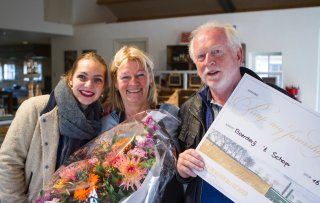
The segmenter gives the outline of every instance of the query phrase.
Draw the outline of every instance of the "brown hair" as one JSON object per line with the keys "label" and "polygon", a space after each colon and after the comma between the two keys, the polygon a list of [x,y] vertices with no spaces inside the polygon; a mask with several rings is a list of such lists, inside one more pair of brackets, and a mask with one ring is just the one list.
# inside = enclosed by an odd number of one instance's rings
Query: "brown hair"
{"label": "brown hair", "polygon": [[66,79],[68,84],[69,84],[73,77],[76,70],[78,66],[79,61],[83,59],[87,59],[89,60],[91,59],[101,64],[105,68],[104,79],[105,83],[104,84],[104,88],[106,88],[108,84],[108,75],[107,66],[104,60],[101,56],[94,52],[86,52],[77,57],[77,58],[73,64],[71,69],[67,71],[65,75],[64,76]]}

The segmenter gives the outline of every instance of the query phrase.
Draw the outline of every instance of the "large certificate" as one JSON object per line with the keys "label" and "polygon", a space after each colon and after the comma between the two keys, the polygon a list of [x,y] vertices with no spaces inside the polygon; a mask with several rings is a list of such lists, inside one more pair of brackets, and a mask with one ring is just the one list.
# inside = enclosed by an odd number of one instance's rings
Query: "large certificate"
{"label": "large certificate", "polygon": [[206,162],[205,170],[197,174],[235,202],[277,202],[310,203],[320,202],[320,115],[312,110],[305,108],[302,104],[246,74],[242,79],[201,141],[197,149]]}

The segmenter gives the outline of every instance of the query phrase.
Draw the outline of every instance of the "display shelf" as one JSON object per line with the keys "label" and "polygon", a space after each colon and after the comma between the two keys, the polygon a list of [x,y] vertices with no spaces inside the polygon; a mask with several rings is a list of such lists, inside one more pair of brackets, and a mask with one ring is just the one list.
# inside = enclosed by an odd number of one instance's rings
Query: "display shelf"
{"label": "display shelf", "polygon": [[195,66],[191,59],[190,60],[188,49],[188,45],[168,45],[167,48],[167,70],[195,70]]}
{"label": "display shelf", "polygon": [[163,88],[171,88],[192,89],[196,89],[200,87],[202,83],[200,78],[198,75],[196,70],[184,70],[186,71],[180,70],[158,70],[160,71],[155,71],[156,82],[158,87]]}

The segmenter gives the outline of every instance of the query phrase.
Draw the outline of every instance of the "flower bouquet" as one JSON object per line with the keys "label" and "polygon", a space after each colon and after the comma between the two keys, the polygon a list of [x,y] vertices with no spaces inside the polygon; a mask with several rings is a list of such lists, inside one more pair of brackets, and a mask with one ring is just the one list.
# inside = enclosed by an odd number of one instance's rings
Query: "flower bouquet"
{"label": "flower bouquet", "polygon": [[36,203],[54,202],[142,202],[159,202],[163,193],[166,184],[175,174],[175,161],[173,142],[167,132],[173,132],[180,122],[167,112],[158,110],[150,110],[137,115],[132,119],[128,120],[105,132],[78,150],[68,159],[66,164],[59,168],[53,175],[51,179],[41,193]]}

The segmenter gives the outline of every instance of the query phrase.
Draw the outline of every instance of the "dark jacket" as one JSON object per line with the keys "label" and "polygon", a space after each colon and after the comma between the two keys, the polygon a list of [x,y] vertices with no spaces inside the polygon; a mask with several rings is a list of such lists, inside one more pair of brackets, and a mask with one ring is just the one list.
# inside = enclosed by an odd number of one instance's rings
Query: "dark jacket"
{"label": "dark jacket", "polygon": [[[180,133],[178,137],[181,149],[183,151],[190,148],[196,148],[202,138],[206,132],[205,113],[207,106],[203,100],[200,95],[206,92],[209,87],[205,86],[200,90],[181,106],[179,116],[181,120]],[[185,195],[185,202],[200,203],[201,201],[201,193],[203,181],[200,177],[192,178],[185,179],[177,175],[177,179],[182,183],[188,183],[187,189]],[[255,73],[249,69],[241,67],[240,70],[242,76],[246,73],[252,76],[261,81],[263,80]],[[284,90],[276,86],[270,85],[280,91],[289,96],[289,94]]]}

